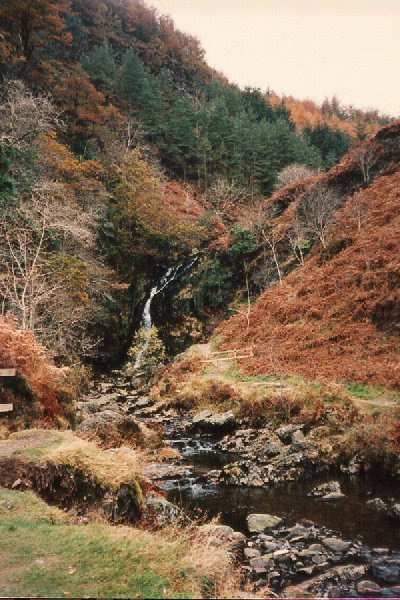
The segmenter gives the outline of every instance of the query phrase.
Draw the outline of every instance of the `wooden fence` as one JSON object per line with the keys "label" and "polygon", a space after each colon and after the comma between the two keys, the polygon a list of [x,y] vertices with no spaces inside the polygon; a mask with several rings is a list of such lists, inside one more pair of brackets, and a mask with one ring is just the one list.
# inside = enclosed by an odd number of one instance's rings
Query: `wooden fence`
{"label": "wooden fence", "polygon": [[[16,369],[12,368],[0,368],[0,377],[15,377],[16,375]],[[0,401],[0,413],[12,412],[13,408],[13,404],[9,403],[10,404],[2,403]]]}
{"label": "wooden fence", "polygon": [[246,347],[248,348],[235,349],[215,352],[211,352],[206,358],[201,361],[204,364],[211,363],[215,363],[241,359],[249,358],[254,357],[254,352],[253,347]]}

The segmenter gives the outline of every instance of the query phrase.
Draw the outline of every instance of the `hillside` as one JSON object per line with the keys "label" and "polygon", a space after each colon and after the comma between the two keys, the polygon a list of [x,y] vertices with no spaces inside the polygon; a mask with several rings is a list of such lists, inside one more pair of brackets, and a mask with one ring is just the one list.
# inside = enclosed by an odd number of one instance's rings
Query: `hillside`
{"label": "hillside", "polygon": [[[281,269],[290,273],[281,283],[270,288],[252,305],[249,328],[244,317],[237,314],[220,327],[224,348],[251,344],[255,346],[256,359],[244,361],[244,371],[249,374],[269,373],[277,368],[283,372],[302,375],[311,379],[361,383],[393,387],[400,386],[399,356],[400,308],[399,284],[400,266],[399,258],[400,198],[400,123],[396,122],[380,131],[363,149],[371,160],[371,178],[360,185],[360,153],[351,153],[345,156],[339,165],[326,174],[298,182],[273,195],[267,203],[274,216],[273,225]],[[327,233],[324,245],[317,239],[304,240],[311,232],[299,231],[301,215],[305,200],[319,186],[328,197],[333,191],[337,196],[330,196],[332,216],[320,213],[317,217],[326,219]],[[298,244],[293,253],[293,238],[297,235]],[[298,253],[302,246],[304,257]]]}

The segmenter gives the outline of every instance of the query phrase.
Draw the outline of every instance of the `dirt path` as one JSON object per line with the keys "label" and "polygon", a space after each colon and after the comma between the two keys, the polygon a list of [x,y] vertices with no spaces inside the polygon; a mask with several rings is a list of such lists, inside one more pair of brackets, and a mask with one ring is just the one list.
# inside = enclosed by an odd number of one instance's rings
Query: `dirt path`
{"label": "dirt path", "polygon": [[32,431],[25,431],[15,434],[10,438],[6,440],[0,441],[0,458],[6,458],[12,456],[15,452],[23,450],[23,449],[32,448],[43,445],[43,443],[52,442],[56,435],[50,430],[49,431],[43,430],[34,430]]}

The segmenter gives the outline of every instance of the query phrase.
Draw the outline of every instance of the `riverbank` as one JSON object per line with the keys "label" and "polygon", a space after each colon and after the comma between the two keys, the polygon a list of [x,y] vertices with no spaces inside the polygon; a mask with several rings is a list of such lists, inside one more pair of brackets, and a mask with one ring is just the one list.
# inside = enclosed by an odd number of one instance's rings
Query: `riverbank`
{"label": "riverbank", "polygon": [[[292,378],[245,380],[233,369],[203,369],[195,347],[165,370],[158,370],[151,385],[146,374],[125,369],[100,378],[77,406],[78,424],[76,432],[30,431],[13,434],[0,443],[0,484],[16,490],[34,490],[46,501],[63,509],[74,525],[95,524],[100,520],[110,534],[123,523],[139,536],[150,528],[155,540],[174,530],[174,543],[187,549],[197,544],[199,530],[206,534],[208,549],[203,564],[185,572],[185,597],[232,597],[240,585],[246,589],[244,597],[260,594],[292,595],[294,585],[296,595],[362,597],[374,586],[376,596],[400,597],[396,584],[400,576],[400,529],[394,508],[400,505],[397,481],[387,470],[381,479],[373,479],[373,466],[368,457],[346,445],[348,424],[356,424],[360,414],[351,399],[336,387],[325,389]],[[249,532],[248,516],[254,514],[277,518],[276,527]],[[332,499],[309,495],[317,485],[335,480],[339,483]],[[339,540],[342,549],[328,549],[323,539]],[[100,596],[119,597],[114,588],[109,593],[106,582]],[[221,525],[199,525],[218,517]],[[153,595],[159,592],[149,589],[150,597],[178,597]],[[167,593],[173,594],[173,585],[170,581]],[[138,561],[138,572],[147,567]],[[317,394],[324,402],[315,404]],[[224,567],[214,569],[221,559]],[[25,574],[29,586],[32,576]],[[291,535],[301,527],[302,533]],[[223,570],[223,581],[218,578]]]}

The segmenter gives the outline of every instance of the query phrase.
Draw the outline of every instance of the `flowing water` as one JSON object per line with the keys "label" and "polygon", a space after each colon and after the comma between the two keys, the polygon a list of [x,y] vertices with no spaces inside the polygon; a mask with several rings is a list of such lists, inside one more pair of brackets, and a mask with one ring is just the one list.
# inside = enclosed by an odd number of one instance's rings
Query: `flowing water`
{"label": "flowing water", "polygon": [[[219,515],[222,523],[246,533],[246,516],[251,513],[269,513],[284,517],[288,525],[307,519],[336,531],[345,538],[351,540],[359,538],[370,547],[386,547],[393,550],[400,550],[400,524],[387,516],[368,507],[366,503],[370,498],[379,497],[386,501],[393,498],[400,502],[400,491],[395,480],[381,478],[372,474],[362,477],[348,476],[336,471],[317,479],[260,488],[212,485],[207,482],[206,473],[213,469],[220,469],[223,465],[236,459],[234,455],[224,454],[214,448],[216,440],[211,437],[190,437],[173,429],[167,432],[171,445],[181,452],[184,464],[192,467],[192,476],[182,480],[177,479],[164,482],[163,487],[168,493],[170,500],[181,505],[197,516],[202,513],[212,517]],[[340,502],[328,503],[307,495],[317,484],[333,479],[338,480],[346,498]]]}
{"label": "flowing water", "polygon": [[182,264],[175,267],[170,267],[162,277],[158,283],[151,290],[143,311],[141,322],[144,332],[144,341],[142,347],[136,357],[134,367],[136,371],[141,367],[143,359],[149,346],[151,335],[152,320],[151,313],[151,305],[154,297],[164,290],[167,286],[179,277],[180,277],[192,267],[198,259],[197,255],[185,268]]}

